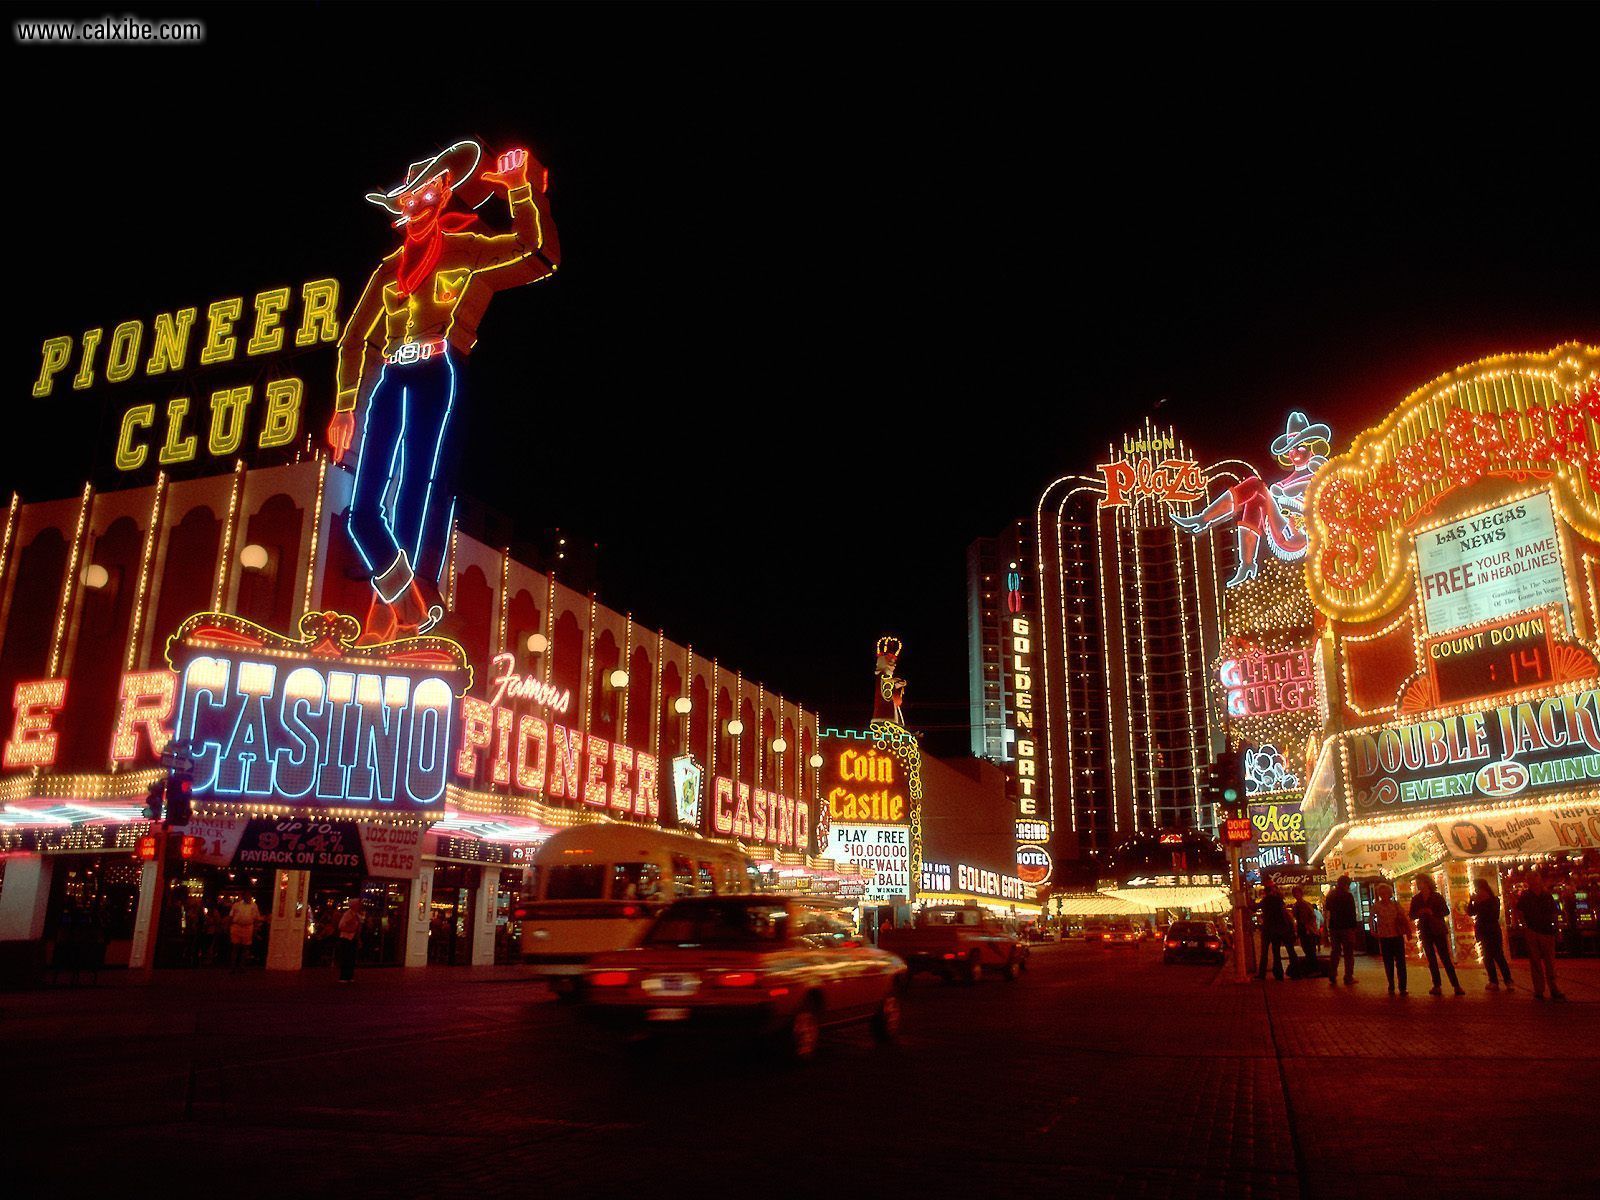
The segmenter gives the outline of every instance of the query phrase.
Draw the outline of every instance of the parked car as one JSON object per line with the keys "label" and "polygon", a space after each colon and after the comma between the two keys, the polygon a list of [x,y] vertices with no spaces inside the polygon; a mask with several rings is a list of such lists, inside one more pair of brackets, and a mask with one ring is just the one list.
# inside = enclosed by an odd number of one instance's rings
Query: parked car
{"label": "parked car", "polygon": [[931,906],[922,910],[914,928],[892,928],[881,931],[878,946],[903,958],[912,974],[922,972],[936,973],[948,980],[975,983],[987,969],[1014,981],[1027,968],[1029,951],[1006,922],[975,906]]}
{"label": "parked car", "polygon": [[1099,942],[1103,940],[1107,929],[1106,922],[1087,922],[1082,928],[1082,939],[1087,942]]}
{"label": "parked car", "polygon": [[825,903],[779,896],[752,895],[682,899],[669,904],[637,947],[598,955],[587,965],[584,1010],[592,1019],[642,1040],[673,1030],[714,1028],[770,1036],[794,1059],[810,1058],[823,1027],[867,1021],[880,1041],[897,1037],[901,1019],[900,997],[907,975],[906,964],[894,955],[861,942],[842,911]]}
{"label": "parked car", "polygon": [[1183,920],[1173,922],[1168,928],[1164,939],[1163,960],[1166,964],[1197,961],[1221,965],[1226,959],[1225,943],[1216,926],[1210,921]]}

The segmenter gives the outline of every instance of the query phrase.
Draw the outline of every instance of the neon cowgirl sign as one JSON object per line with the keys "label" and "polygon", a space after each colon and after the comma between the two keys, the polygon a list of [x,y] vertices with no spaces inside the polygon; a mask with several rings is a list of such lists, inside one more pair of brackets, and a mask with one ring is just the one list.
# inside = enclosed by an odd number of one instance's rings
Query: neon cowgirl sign
{"label": "neon cowgirl sign", "polygon": [[212,613],[189,618],[168,645],[168,657],[180,680],[174,736],[193,745],[195,797],[292,801],[313,805],[380,807],[439,811],[443,806],[457,691],[471,679],[459,647],[439,639],[416,639],[383,647],[369,656],[346,653],[359,631],[352,617],[313,612],[301,621],[305,638],[297,643],[234,617]]}

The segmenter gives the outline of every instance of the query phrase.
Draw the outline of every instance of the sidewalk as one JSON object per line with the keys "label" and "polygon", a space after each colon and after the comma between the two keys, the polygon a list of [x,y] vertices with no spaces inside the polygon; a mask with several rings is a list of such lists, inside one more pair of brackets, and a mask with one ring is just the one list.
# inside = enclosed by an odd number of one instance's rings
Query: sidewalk
{"label": "sidewalk", "polygon": [[[1487,973],[1477,962],[1467,965],[1457,962],[1456,969],[1466,997],[1454,998],[1447,977],[1441,976],[1444,998],[1464,1000],[1474,998],[1494,1000],[1520,999],[1534,1002],[1530,969],[1526,959],[1511,959],[1514,989],[1497,992],[1486,989]],[[1557,983],[1569,1002],[1600,1003],[1600,957],[1559,958],[1556,965]],[[1375,956],[1358,956],[1355,965],[1356,986],[1343,990],[1389,996],[1381,959]],[[1426,963],[1407,959],[1408,999],[1436,1000],[1427,993],[1432,981]],[[1325,974],[1314,978],[1282,981],[1285,988],[1330,991]],[[1219,985],[1236,983],[1231,959],[1214,981]],[[1277,983],[1269,969],[1265,985]],[[1319,954],[1319,961],[1326,967],[1328,955]],[[1257,984],[1255,976],[1249,976],[1248,983]]]}

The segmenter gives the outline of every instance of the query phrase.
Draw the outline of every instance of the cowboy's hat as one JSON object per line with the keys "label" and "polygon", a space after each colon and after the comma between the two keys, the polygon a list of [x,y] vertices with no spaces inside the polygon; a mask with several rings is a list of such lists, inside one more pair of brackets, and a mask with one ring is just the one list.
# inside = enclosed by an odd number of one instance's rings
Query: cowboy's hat
{"label": "cowboy's hat", "polygon": [[490,193],[487,189],[480,195],[466,196],[464,189],[477,181],[476,169],[482,157],[482,148],[476,141],[469,139],[457,142],[429,158],[412,163],[408,169],[403,183],[385,193],[367,193],[366,200],[383,207],[390,213],[397,216],[403,215],[397,198],[417,185],[448,171],[450,186],[460,200],[470,208],[480,206]]}
{"label": "cowboy's hat", "polygon": [[1285,454],[1292,449],[1308,442],[1317,440],[1331,441],[1331,433],[1327,424],[1310,424],[1305,414],[1299,411],[1292,411],[1287,420],[1285,433],[1273,441],[1270,449],[1272,454],[1276,456]]}

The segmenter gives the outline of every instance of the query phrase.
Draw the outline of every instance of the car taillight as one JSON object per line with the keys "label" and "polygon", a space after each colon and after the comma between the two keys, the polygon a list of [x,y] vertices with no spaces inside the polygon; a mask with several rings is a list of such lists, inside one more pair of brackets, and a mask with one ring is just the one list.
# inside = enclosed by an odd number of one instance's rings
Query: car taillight
{"label": "car taillight", "polygon": [[716,985],[722,987],[752,987],[758,982],[758,973],[751,971],[728,971],[715,977]]}
{"label": "car taillight", "polygon": [[1220,949],[1221,945],[1220,941],[1214,940],[1209,940],[1205,943],[1207,948],[1212,949]]}
{"label": "car taillight", "polygon": [[942,957],[947,960],[953,960],[957,958],[956,954],[952,952],[945,952]]}
{"label": "car taillight", "polygon": [[630,980],[630,973],[626,971],[614,970],[596,972],[590,975],[589,980],[592,987],[617,987],[626,986]]}
{"label": "car taillight", "polygon": [[1166,946],[1170,948],[1174,948],[1178,947],[1180,943],[1178,939],[1172,938],[1168,938],[1166,941]]}
{"label": "car taillight", "polygon": [[521,920],[526,918],[527,914],[527,909],[523,908],[517,908],[513,910],[513,915],[514,919]]}
{"label": "car taillight", "polygon": [[624,918],[630,918],[635,917],[638,913],[638,907],[634,905],[629,904],[623,906],[621,913]]}

